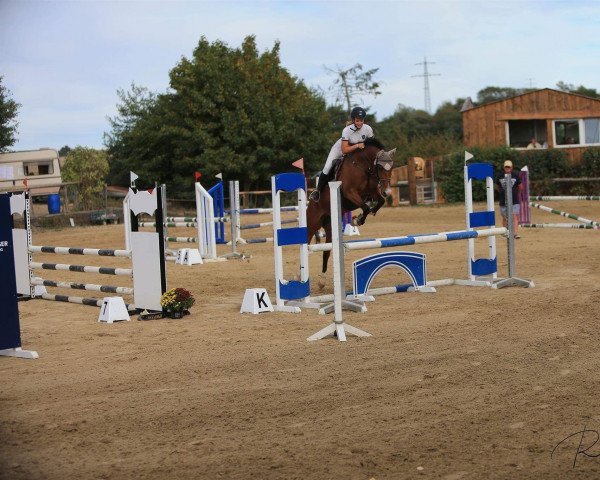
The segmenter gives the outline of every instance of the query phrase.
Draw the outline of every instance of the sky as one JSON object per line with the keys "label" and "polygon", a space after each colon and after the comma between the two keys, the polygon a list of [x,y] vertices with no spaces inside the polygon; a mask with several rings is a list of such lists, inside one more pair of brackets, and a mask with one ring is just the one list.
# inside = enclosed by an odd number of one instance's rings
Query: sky
{"label": "sky", "polygon": [[202,35],[210,42],[221,40],[233,48],[239,47],[246,36],[255,35],[259,51],[269,50],[279,40],[281,65],[309,86],[319,88],[328,94],[335,77],[325,69],[347,69],[359,62],[366,69],[379,68],[375,79],[381,83],[380,96],[355,98],[380,120],[393,114],[399,105],[420,109],[425,108],[423,66],[425,57],[428,62],[430,97],[433,112],[441,103],[471,96],[475,101],[478,91],[488,86],[554,88],[559,81],[600,89],[600,0],[537,1],[509,0],[360,0],[334,0],[304,1],[298,0],[166,1],[103,1],[97,0],[55,1],[0,0],[0,75],[13,100],[21,104],[17,119],[19,125],[15,150],[84,146],[103,149],[103,133],[111,131],[108,118],[116,115],[118,89],[128,90],[133,83],[161,94],[169,89],[169,72],[184,57],[189,58]]}

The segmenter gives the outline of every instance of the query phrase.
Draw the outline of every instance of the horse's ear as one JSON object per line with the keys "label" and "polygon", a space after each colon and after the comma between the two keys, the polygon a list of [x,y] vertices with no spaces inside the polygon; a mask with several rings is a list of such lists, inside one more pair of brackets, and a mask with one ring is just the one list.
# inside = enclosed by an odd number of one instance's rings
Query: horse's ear
{"label": "horse's ear", "polygon": [[387,152],[387,154],[391,157],[393,157],[394,156],[396,152],[396,148],[394,148],[394,149]]}

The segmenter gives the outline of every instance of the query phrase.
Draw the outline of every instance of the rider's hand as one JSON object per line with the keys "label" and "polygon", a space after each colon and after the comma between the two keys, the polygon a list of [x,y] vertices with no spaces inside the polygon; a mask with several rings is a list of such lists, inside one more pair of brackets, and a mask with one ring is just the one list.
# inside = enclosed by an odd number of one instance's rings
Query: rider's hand
{"label": "rider's hand", "polygon": [[365,147],[364,143],[359,143],[357,144],[356,144],[359,150],[360,148],[361,150],[365,148]]}

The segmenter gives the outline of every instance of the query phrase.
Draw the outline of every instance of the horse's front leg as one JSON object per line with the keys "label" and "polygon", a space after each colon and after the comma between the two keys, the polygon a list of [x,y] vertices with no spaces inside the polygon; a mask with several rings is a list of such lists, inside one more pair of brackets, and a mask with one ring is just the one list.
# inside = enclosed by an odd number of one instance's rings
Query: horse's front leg
{"label": "horse's front leg", "polygon": [[375,217],[375,215],[378,211],[385,203],[385,198],[379,195],[378,200],[375,206],[371,208],[371,212]]}
{"label": "horse's front leg", "polygon": [[362,211],[360,215],[352,218],[352,225],[355,226],[361,226],[364,224],[369,213],[372,211],[370,206],[366,203],[365,203],[361,205],[361,207]]}
{"label": "horse's front leg", "polygon": [[369,213],[375,215],[378,211],[385,203],[385,198],[379,195],[377,202],[373,207],[371,203],[363,203],[362,209],[362,213],[356,219],[356,225],[362,225],[364,224]]}

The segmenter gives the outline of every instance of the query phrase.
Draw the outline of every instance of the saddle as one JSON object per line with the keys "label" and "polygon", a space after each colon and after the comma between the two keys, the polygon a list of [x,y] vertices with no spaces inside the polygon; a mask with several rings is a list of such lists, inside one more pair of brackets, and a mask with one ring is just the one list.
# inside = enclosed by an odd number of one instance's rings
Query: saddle
{"label": "saddle", "polygon": [[328,181],[334,180],[332,179],[338,180],[338,174],[341,167],[345,158],[345,156],[344,156],[334,160],[333,167],[330,171],[329,175],[328,176]]}

